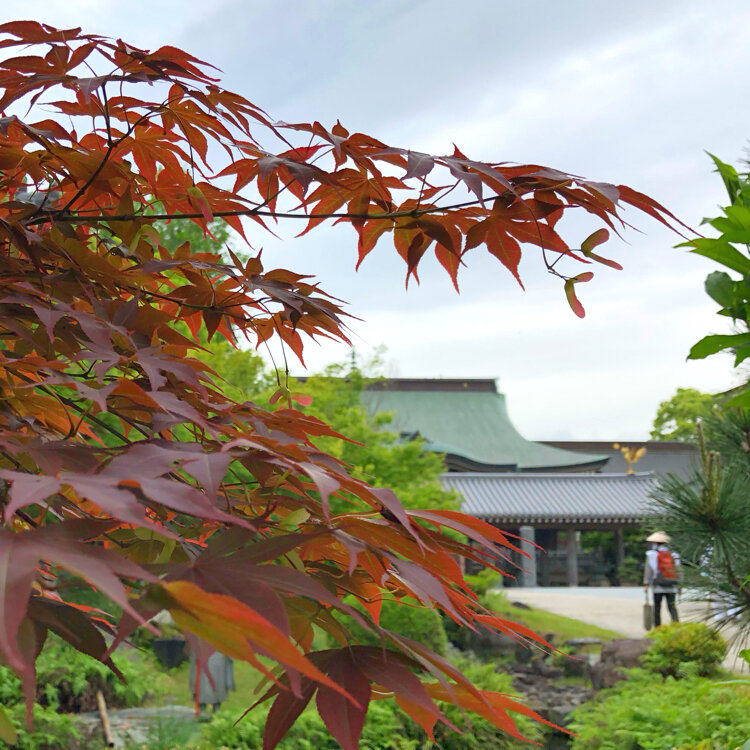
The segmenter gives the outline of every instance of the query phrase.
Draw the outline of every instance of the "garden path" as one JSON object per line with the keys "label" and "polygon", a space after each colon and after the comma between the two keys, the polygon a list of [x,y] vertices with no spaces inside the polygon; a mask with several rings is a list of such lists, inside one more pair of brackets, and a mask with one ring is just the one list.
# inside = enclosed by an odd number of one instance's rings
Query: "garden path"
{"label": "garden path", "polygon": [[[545,587],[504,589],[509,601],[518,601],[533,607],[613,630],[628,638],[642,638],[645,634],[643,626],[643,588],[639,587]],[[703,619],[706,613],[706,604],[681,600],[677,604],[680,619],[686,621]],[[730,649],[724,667],[735,672],[748,672],[747,665],[736,655],[740,646],[735,645]],[[667,612],[663,611],[662,616],[668,619]]]}

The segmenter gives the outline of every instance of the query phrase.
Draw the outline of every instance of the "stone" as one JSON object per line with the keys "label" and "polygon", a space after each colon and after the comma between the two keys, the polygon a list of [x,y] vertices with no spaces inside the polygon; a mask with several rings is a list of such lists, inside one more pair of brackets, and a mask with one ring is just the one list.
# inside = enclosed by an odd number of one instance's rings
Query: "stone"
{"label": "stone", "polygon": [[457,629],[449,633],[449,637],[454,645],[463,651],[470,651],[484,658],[501,657],[499,658],[515,655],[519,642],[516,638],[489,629],[479,625],[475,631],[468,628]]}
{"label": "stone", "polygon": [[564,675],[568,677],[587,677],[590,668],[588,660],[586,659],[575,657],[570,657],[562,660],[561,664]]}
{"label": "stone", "polygon": [[593,637],[581,637],[569,639],[564,642],[564,645],[574,647],[579,647],[593,645],[600,645],[603,643],[602,639]]}
{"label": "stone", "polygon": [[537,650],[533,646],[521,641],[517,641],[513,652],[515,660],[520,664],[530,664]]}
{"label": "stone", "polygon": [[[566,725],[566,716],[592,696],[592,690],[582,684],[561,684],[558,679],[561,672],[547,664],[541,659],[535,659],[531,666],[518,664],[508,665],[507,670],[512,676],[515,689],[526,696],[526,705],[535,710],[546,719],[560,726]],[[544,747],[554,747],[548,744]],[[568,747],[564,743],[561,747]]]}
{"label": "stone", "polygon": [[569,703],[563,703],[551,706],[547,709],[545,718],[557,725],[564,727],[569,721],[567,718],[570,713],[577,707],[577,704]]}
{"label": "stone", "polygon": [[589,669],[589,678],[593,689],[596,691],[612,687],[619,681],[626,678],[620,668],[609,662],[600,662]]}
{"label": "stone", "polygon": [[623,639],[614,639],[602,646],[601,657],[601,661],[607,661],[612,662],[621,667],[630,668],[638,666],[641,658],[646,652],[652,643],[647,639],[637,639],[625,638]]}
{"label": "stone", "polygon": [[544,746],[545,750],[569,750],[570,746],[570,738],[567,734],[563,734],[558,732],[552,732],[546,739]]}
{"label": "stone", "polygon": [[535,673],[548,679],[556,679],[563,676],[563,670],[559,668],[551,666],[541,659],[537,659],[531,662]]}
{"label": "stone", "polygon": [[599,690],[611,687],[619,681],[625,678],[623,669],[639,666],[640,659],[650,646],[650,642],[646,639],[616,639],[603,645],[600,661],[592,666],[589,672],[589,676],[594,689]]}

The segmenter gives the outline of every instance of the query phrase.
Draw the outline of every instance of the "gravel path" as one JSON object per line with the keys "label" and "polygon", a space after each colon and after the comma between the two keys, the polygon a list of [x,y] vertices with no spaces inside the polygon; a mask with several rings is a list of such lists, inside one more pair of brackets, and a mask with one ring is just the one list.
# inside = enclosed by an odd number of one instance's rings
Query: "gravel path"
{"label": "gravel path", "polygon": [[[646,634],[642,626],[644,595],[642,587],[539,587],[503,589],[510,601],[518,601],[533,607],[577,619],[583,622],[610,629],[630,638],[641,638]],[[686,621],[703,619],[707,605],[694,602],[679,601],[677,608],[681,620]],[[736,672],[748,672],[747,665],[736,656],[740,646],[736,645],[731,648],[723,666]],[[669,617],[663,604],[662,619],[669,623]]]}

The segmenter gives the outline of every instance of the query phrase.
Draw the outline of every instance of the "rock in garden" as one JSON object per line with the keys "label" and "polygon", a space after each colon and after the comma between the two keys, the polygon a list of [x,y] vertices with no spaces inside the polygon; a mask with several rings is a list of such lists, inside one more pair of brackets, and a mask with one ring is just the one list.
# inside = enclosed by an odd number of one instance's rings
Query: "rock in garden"
{"label": "rock in garden", "polygon": [[592,687],[596,690],[612,687],[615,683],[625,678],[622,669],[638,666],[640,659],[650,646],[650,641],[643,639],[615,639],[609,643],[603,645],[600,661],[591,667],[590,676]]}

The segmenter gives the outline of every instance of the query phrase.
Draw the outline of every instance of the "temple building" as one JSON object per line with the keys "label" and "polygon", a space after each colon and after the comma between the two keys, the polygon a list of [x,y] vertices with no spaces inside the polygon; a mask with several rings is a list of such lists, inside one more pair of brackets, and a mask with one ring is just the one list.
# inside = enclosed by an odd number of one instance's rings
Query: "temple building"
{"label": "temple building", "polygon": [[521,547],[530,557],[517,560],[520,569],[510,581],[525,586],[564,584],[574,586],[597,579],[596,565],[578,550],[581,531],[603,531],[612,533],[615,552],[614,577],[616,581],[624,556],[623,531],[640,526],[651,513],[650,494],[656,489],[659,475],[689,473],[697,454],[694,446],[672,442],[648,442],[628,447],[613,442],[531,441],[524,438],[509,420],[504,395],[498,392],[494,379],[388,379],[372,383],[362,394],[363,403],[370,413],[390,412],[393,418],[387,429],[400,434],[403,439],[423,438],[427,449],[444,454],[447,472],[440,478],[444,487],[455,490],[463,499],[462,510],[521,538]]}

